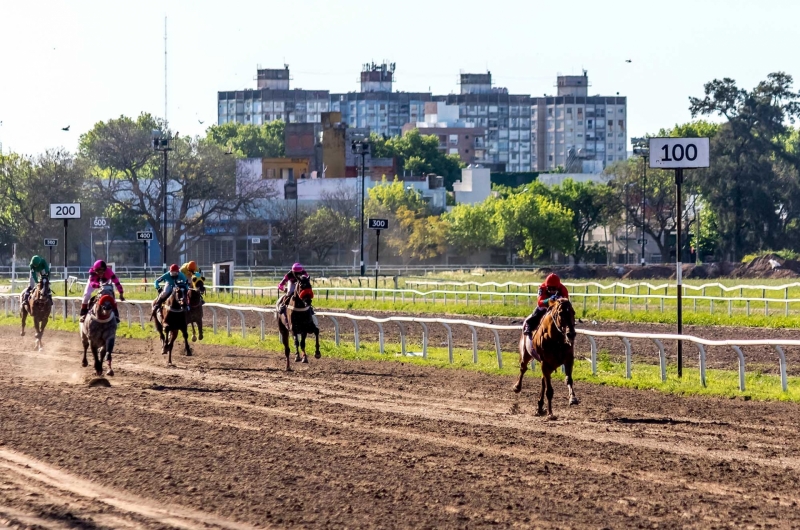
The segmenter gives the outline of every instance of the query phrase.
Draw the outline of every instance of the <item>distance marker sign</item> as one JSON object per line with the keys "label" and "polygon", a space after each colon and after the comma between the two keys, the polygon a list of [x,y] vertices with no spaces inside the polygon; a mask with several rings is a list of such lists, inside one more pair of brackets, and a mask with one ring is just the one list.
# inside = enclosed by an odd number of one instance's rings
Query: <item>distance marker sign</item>
{"label": "distance marker sign", "polygon": [[58,239],[44,239],[44,246],[49,247],[56,247],[58,244]]}
{"label": "distance marker sign", "polygon": [[151,231],[138,231],[136,232],[137,240],[140,241],[149,241],[153,240],[153,232]]}
{"label": "distance marker sign", "polygon": [[368,227],[371,229],[384,230],[389,228],[389,224],[387,219],[376,219],[370,218],[368,221]]}
{"label": "distance marker sign", "polygon": [[688,169],[709,167],[709,138],[649,138],[649,164],[651,168],[670,169]]}
{"label": "distance marker sign", "polygon": [[50,206],[50,219],[81,219],[81,203],[72,203],[60,204],[52,203]]}

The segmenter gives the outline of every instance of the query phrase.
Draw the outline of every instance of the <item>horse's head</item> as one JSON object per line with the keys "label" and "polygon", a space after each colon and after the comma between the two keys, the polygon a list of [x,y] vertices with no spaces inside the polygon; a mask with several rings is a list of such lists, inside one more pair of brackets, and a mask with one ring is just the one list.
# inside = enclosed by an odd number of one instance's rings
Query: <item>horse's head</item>
{"label": "horse's head", "polygon": [[182,283],[177,283],[174,287],[168,299],[168,306],[173,310],[185,310],[188,304],[187,298],[187,294],[189,290],[187,285]]}
{"label": "horse's head", "polygon": [[554,323],[559,332],[563,335],[566,343],[572,347],[576,336],[575,325],[575,311],[569,300],[563,298],[554,300],[550,304],[552,308],[551,311]]}
{"label": "horse's head", "polygon": [[33,297],[33,303],[50,303],[52,294],[50,287],[49,278],[44,274],[40,279],[34,292]]}
{"label": "horse's head", "polygon": [[206,278],[202,277],[197,277],[193,279],[193,286],[196,291],[202,296],[205,296],[206,290],[204,283]]}
{"label": "horse's head", "polygon": [[306,277],[303,277],[298,280],[298,284],[295,290],[295,296],[306,304],[310,304],[314,296],[313,290],[311,284],[310,278]]}
{"label": "horse's head", "polygon": [[100,286],[100,292],[98,296],[100,297],[104,296],[108,296],[114,299],[114,285],[110,281],[106,280]]}
{"label": "horse's head", "polygon": [[95,305],[95,312],[97,319],[103,321],[107,320],[113,316],[114,298],[111,296],[105,294],[99,297]]}

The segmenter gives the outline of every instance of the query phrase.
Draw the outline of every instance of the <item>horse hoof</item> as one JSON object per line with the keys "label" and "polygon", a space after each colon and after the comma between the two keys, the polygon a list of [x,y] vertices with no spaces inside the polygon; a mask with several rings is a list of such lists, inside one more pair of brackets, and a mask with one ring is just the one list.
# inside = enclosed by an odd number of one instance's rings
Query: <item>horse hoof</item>
{"label": "horse hoof", "polygon": [[185,355],[188,356],[192,356],[193,354],[191,351],[187,351]]}
{"label": "horse hoof", "polygon": [[321,358],[321,354],[318,350],[314,355],[315,359],[319,359]]}
{"label": "horse hoof", "polygon": [[552,414],[548,414],[546,420],[549,421],[555,421],[558,419],[556,415]]}
{"label": "horse hoof", "polygon": [[96,371],[96,376],[100,378],[104,377],[103,376],[103,374],[102,370],[98,370],[100,371]]}
{"label": "horse hoof", "polygon": [[84,366],[84,368],[88,366],[88,361],[85,360],[81,362],[83,368]]}
{"label": "horse hoof", "polygon": [[574,397],[570,398],[569,403],[570,406],[577,405],[580,403],[578,399],[577,398],[573,396]]}
{"label": "horse hoof", "polygon": [[20,334],[21,336],[25,336],[25,332],[23,330]]}
{"label": "horse hoof", "polygon": [[301,362],[307,364],[309,363],[308,357],[305,355],[303,355],[302,360]]}
{"label": "horse hoof", "polygon": [[536,413],[536,416],[540,416],[538,417],[544,416],[546,415],[546,411],[542,410],[538,410]]}
{"label": "horse hoof", "polygon": [[114,376],[114,372],[113,369],[109,369],[106,373],[107,376]]}
{"label": "horse hoof", "polygon": [[520,393],[521,391],[521,387],[520,385],[516,385],[512,387],[512,388],[515,393]]}
{"label": "horse hoof", "polygon": [[196,336],[192,336],[192,342],[196,342],[197,341],[197,337]]}
{"label": "horse hoof", "polygon": [[295,358],[295,362],[301,362],[302,360],[301,356],[298,353]]}

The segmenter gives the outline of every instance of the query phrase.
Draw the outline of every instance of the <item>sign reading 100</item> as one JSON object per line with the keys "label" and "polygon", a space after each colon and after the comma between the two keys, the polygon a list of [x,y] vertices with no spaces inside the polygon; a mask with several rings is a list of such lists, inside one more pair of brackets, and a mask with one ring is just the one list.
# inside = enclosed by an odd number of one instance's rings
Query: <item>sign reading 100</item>
{"label": "sign reading 100", "polygon": [[650,158],[650,167],[666,169],[697,168],[709,167],[709,138],[649,138]]}

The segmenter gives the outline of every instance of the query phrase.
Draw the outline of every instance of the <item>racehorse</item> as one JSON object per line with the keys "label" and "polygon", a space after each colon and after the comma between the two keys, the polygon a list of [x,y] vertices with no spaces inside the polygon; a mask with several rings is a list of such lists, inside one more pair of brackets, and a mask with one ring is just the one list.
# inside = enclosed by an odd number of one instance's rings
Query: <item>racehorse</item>
{"label": "racehorse", "polygon": [[[315,337],[315,358],[319,359],[321,355],[319,345],[319,331],[310,312],[313,295],[310,280],[306,278],[301,278],[292,295],[286,303],[285,322],[280,313],[280,299],[278,303],[278,309],[276,313],[280,335],[285,348],[286,364],[286,370],[291,371],[289,362],[290,352],[289,339],[290,333],[294,338],[296,353],[295,362],[309,363],[305,348],[305,342],[308,333],[313,333]],[[289,322],[288,328],[286,322]]]}
{"label": "racehorse", "polygon": [[92,305],[91,309],[80,326],[80,333],[84,351],[82,363],[83,368],[88,366],[87,351],[90,346],[93,354],[95,372],[98,377],[103,376],[103,361],[106,357],[108,361],[108,376],[113,376],[112,357],[115,341],[117,323],[114,312],[114,298],[107,294],[102,294]]}
{"label": "racehorse", "polygon": [[550,302],[550,310],[543,318],[531,341],[527,341],[524,333],[520,339],[519,345],[520,357],[520,376],[513,390],[517,393],[521,392],[523,376],[527,370],[529,362],[534,358],[540,361],[542,372],[542,383],[538,406],[537,415],[544,416],[546,411],[543,409],[545,392],[547,397],[547,415],[553,418],[552,407],[552,398],[554,393],[551,381],[551,374],[560,366],[564,366],[566,377],[566,382],[569,392],[569,405],[577,405],[579,402],[574,392],[572,374],[574,361],[575,319],[575,312],[569,300],[565,299],[559,299]]}
{"label": "racehorse", "polygon": [[172,365],[172,349],[179,332],[182,333],[185,343],[185,355],[191,356],[192,352],[188,339],[187,293],[188,289],[185,285],[175,285],[160,309],[151,316],[162,342],[162,355],[168,355],[168,365]]}
{"label": "racehorse", "polygon": [[[199,340],[203,341],[203,297],[205,293],[204,280],[201,278],[195,278],[193,281],[193,287],[189,289],[188,294],[190,310],[187,313],[187,323],[191,326],[192,334],[192,342],[195,342],[199,335]],[[195,331],[195,324],[197,328],[197,334]]]}
{"label": "racehorse", "polygon": [[49,280],[46,276],[42,276],[40,280],[33,291],[29,296],[27,302],[22,302],[22,295],[20,299],[21,325],[21,336],[25,336],[25,329],[27,317],[30,313],[33,319],[33,323],[35,330],[35,349],[42,350],[43,345],[41,340],[50,315],[53,303]]}

